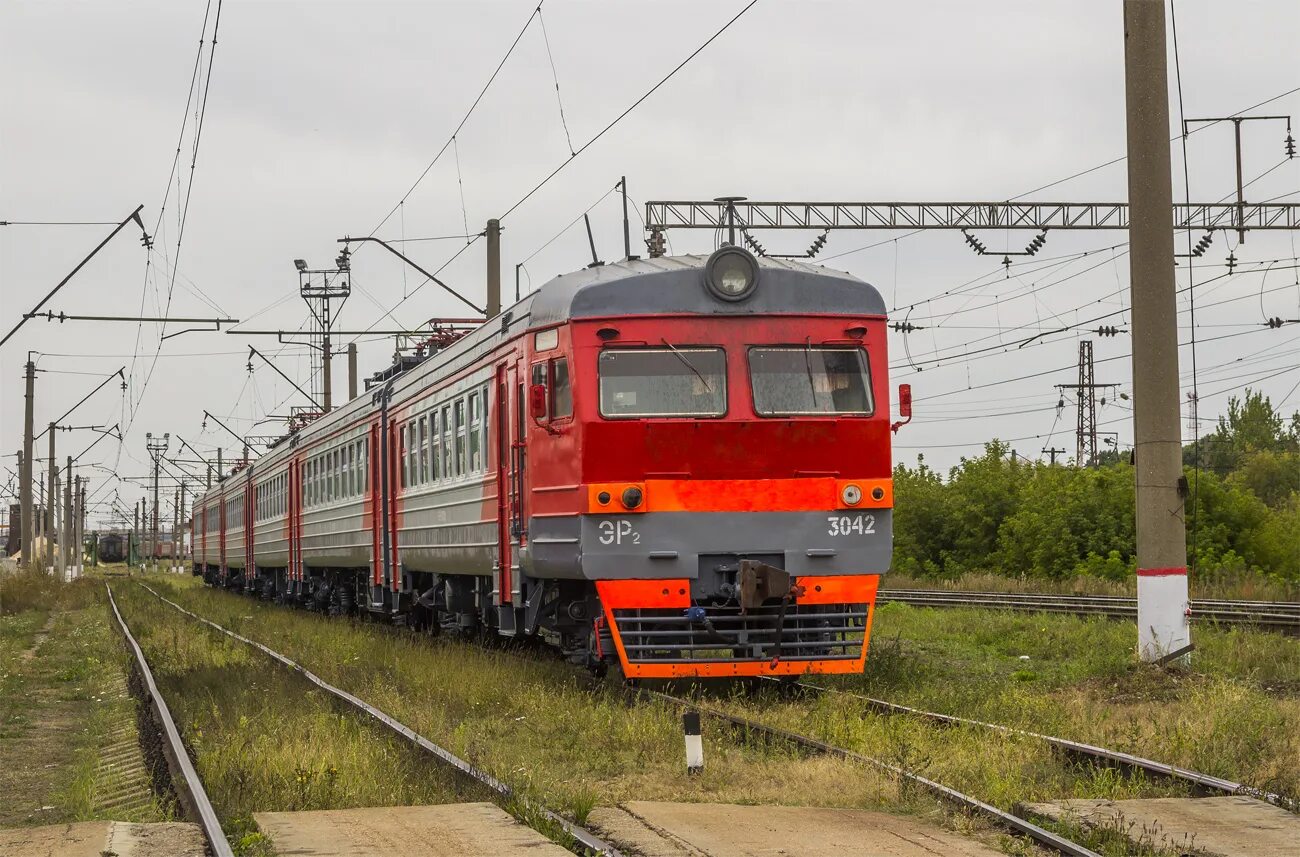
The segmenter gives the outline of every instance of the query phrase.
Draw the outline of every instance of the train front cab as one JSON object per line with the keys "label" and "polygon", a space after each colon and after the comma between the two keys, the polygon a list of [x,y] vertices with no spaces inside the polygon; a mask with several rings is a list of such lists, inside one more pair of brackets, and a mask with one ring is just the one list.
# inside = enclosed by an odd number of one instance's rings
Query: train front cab
{"label": "train front cab", "polygon": [[[566,576],[564,566],[575,561],[583,578],[594,582],[599,604],[591,626],[595,657],[618,662],[627,678],[716,677],[861,672],[865,661],[879,575],[889,567],[892,545],[892,484],[885,323],[882,311],[868,315],[776,313],[762,315],[731,313],[581,319],[535,340],[532,354],[535,408],[529,446],[532,472],[531,563],[535,576]],[[557,366],[562,363],[564,401],[571,399],[572,419],[550,420],[546,404],[556,400]],[[563,484],[577,461],[581,485]]]}

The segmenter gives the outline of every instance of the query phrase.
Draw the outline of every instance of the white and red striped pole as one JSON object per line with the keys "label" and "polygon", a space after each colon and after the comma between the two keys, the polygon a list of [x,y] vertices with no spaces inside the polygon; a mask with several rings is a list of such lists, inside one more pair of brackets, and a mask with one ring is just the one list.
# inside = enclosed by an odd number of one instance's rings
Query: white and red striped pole
{"label": "white and red striped pole", "polygon": [[1164,661],[1190,652],[1185,516],[1188,491],[1182,468],[1178,340],[1170,157],[1168,87],[1164,0],[1125,0],[1123,7],[1127,132],[1134,413],[1138,619],[1138,656],[1144,661]]}

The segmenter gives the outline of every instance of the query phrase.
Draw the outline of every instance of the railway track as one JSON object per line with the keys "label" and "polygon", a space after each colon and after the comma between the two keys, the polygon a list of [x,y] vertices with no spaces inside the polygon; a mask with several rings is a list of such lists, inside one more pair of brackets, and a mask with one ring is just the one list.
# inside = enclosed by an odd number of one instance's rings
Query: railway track
{"label": "railway track", "polygon": [[[137,581],[140,586],[167,605],[225,635],[256,649],[362,713],[369,716],[411,743],[493,791],[506,803],[513,803],[523,808],[525,816],[535,812],[566,831],[582,849],[576,853],[601,857],[625,857],[622,853],[594,832],[522,797],[511,786],[421,735],[392,716],[343,689],[334,686],[290,658],[256,641],[232,631],[171,601],[147,585]],[[524,817],[519,819],[526,824],[530,822]],[[215,851],[213,857],[224,857]]]}
{"label": "railway track", "polygon": [[643,688],[628,688],[630,696],[658,699],[677,706],[684,711],[695,711],[750,734],[760,736],[767,740],[784,742],[804,752],[835,757],[877,769],[917,785],[941,800],[982,816],[1000,826],[1061,854],[1071,857],[1101,857],[1096,852],[1063,836],[1038,825],[1028,819],[992,805],[929,778],[873,757],[830,744],[813,737],[726,713],[662,691]]}
{"label": "railway track", "polygon": [[132,652],[164,741],[164,750],[172,776],[172,783],[182,804],[199,825],[213,857],[234,857],[232,849],[224,835],[220,823],[202,782],[193,766],[166,702],[160,692],[142,651],[116,604],[111,588],[106,582],[105,586],[113,615]]}
{"label": "railway track", "polygon": [[[1055,613],[1075,615],[1096,615],[1117,618],[1137,619],[1137,600],[1129,597],[985,592],[966,592],[950,590],[882,589],[877,592],[877,603],[895,602],[916,606],[939,607],[979,607],[1018,611]],[[1227,625],[1245,625],[1300,634],[1300,602],[1281,602],[1234,600],[1193,600],[1190,609],[1191,619]]]}
{"label": "railway track", "polygon": [[859,701],[872,710],[882,714],[909,716],[949,726],[964,725],[1041,740],[1057,750],[1076,757],[1094,760],[1129,770],[1135,770],[1187,783],[1201,792],[1248,796],[1294,812],[1300,812],[1300,803],[1294,798],[1259,789],[1246,784],[1149,759],[1136,755],[1035,732],[974,719],[928,711],[833,688],[828,688],[804,682],[796,682],[794,688],[802,692],[835,696]]}

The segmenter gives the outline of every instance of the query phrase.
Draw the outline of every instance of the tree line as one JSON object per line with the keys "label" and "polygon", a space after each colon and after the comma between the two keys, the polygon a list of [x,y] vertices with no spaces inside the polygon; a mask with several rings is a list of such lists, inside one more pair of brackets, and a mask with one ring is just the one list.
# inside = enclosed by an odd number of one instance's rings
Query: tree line
{"label": "tree line", "polygon": [[[920,459],[915,467],[895,466],[894,569],[916,577],[950,577],[976,572],[1059,579],[1085,574],[1122,581],[1135,571],[1134,474],[1129,454],[1108,451],[1089,467],[1026,461],[1015,456],[1006,443],[995,440],[986,444],[982,455],[962,460],[944,476]],[[1184,465],[1191,496],[1187,498],[1188,551],[1193,573],[1203,578],[1251,572],[1289,583],[1300,582],[1300,411],[1284,420],[1265,395],[1246,389],[1244,399],[1231,398],[1228,411],[1209,432],[1184,448]]]}

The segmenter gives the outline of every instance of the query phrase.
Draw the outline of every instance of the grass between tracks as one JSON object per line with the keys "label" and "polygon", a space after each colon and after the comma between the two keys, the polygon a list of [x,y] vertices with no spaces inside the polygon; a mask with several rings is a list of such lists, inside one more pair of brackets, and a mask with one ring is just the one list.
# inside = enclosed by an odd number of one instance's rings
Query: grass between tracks
{"label": "grass between tracks", "polygon": [[[1293,796],[1300,795],[1300,639],[1262,631],[1194,627],[1191,634],[1196,647],[1190,669],[1144,666],[1135,660],[1136,627],[1129,621],[958,608],[930,609],[890,603],[877,610],[866,672],[860,677],[818,683],[932,710],[1010,725],[1121,750]],[[834,709],[853,708],[844,698],[798,705],[802,717],[831,717],[829,729],[837,722]],[[952,744],[945,741],[946,752],[935,756],[935,770],[960,762]]]}
{"label": "grass between tracks", "polygon": [[[329,681],[360,696],[440,744],[505,781],[526,796],[583,823],[592,807],[630,800],[667,800],[833,806],[900,811],[925,816],[997,843],[1001,838],[982,821],[951,814],[925,794],[900,789],[891,779],[872,770],[826,758],[807,758],[779,744],[767,746],[739,742],[728,732],[711,727],[706,736],[706,770],[699,776],[686,775],[680,717],[677,709],[656,703],[630,706],[613,685],[594,686],[569,667],[545,655],[485,650],[458,641],[436,640],[365,623],[323,617],[209,589],[191,578],[151,577],[146,582],[185,607],[286,654]],[[154,600],[156,605],[188,623],[189,637],[207,638],[215,633]],[[250,669],[283,669],[249,648]],[[131,598],[132,610],[152,596],[139,589]]]}
{"label": "grass between tracks", "polygon": [[147,801],[125,809],[101,809],[96,801],[116,788],[118,775],[112,768],[98,766],[100,752],[119,739],[114,733],[134,730],[135,703],[121,690],[129,663],[107,614],[101,581],[87,577],[70,584],[60,584],[44,573],[0,572],[0,826],[39,825],[100,819],[149,822],[169,819],[167,809]]}
{"label": "grass between tracks", "polygon": [[[942,811],[921,792],[854,764],[796,756],[783,747],[742,746],[716,725],[706,730],[706,773],[690,779],[683,773],[680,724],[676,710],[655,705],[628,708],[618,694],[593,689],[562,664],[545,658],[489,651],[355,622],[320,617],[206,589],[190,578],[151,578],[174,600],[230,628],[264,642],[556,809],[582,821],[592,806],[633,799],[829,805],[912,812],[987,836],[985,824]],[[1193,632],[1200,648],[1193,672],[1152,671],[1132,663],[1134,629],[1130,622],[964,610],[935,611],[890,604],[877,613],[873,651],[865,676],[820,680],[828,684],[937,710],[1016,725],[1125,750],[1295,794],[1300,658],[1297,642],[1271,634],[1205,629]],[[772,694],[745,695],[714,690],[709,703],[824,738],[924,774],[998,805],[1073,797],[1127,798],[1186,794],[1182,786],[1064,761],[1033,741],[969,728],[941,729],[908,719],[875,715],[844,697],[793,700]],[[1103,853],[1130,853],[1127,841],[1097,833],[1089,839]],[[1002,838],[1003,849],[1020,854],[1020,843]]]}

